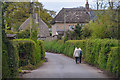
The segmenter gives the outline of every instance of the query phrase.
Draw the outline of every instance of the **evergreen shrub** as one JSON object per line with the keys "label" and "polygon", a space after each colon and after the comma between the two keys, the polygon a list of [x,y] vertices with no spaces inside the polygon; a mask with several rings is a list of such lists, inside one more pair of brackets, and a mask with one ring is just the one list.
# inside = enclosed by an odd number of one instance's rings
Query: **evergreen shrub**
{"label": "evergreen shrub", "polygon": [[45,53],[43,41],[40,41],[40,40],[36,42],[30,39],[14,39],[12,42],[18,53],[19,57],[19,67],[25,66],[31,64],[31,65],[35,65],[41,61],[41,58],[43,60],[45,56]]}

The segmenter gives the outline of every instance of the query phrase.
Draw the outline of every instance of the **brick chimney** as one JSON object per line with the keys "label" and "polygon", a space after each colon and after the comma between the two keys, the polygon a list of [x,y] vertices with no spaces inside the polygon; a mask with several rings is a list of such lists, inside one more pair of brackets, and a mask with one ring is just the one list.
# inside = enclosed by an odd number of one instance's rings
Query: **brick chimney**
{"label": "brick chimney", "polygon": [[88,0],[86,0],[85,8],[88,10],[89,10],[89,7]]}

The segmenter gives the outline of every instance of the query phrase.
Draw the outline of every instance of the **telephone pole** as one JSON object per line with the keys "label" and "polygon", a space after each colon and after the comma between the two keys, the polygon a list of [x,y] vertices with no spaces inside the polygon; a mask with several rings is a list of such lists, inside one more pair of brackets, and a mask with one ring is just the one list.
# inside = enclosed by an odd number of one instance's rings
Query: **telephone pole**
{"label": "telephone pole", "polygon": [[35,15],[35,11],[34,4],[34,0],[33,1],[33,31],[34,33],[35,21],[34,22]]}
{"label": "telephone pole", "polygon": [[97,1],[97,11],[99,9],[99,5],[98,0]]}
{"label": "telephone pole", "polygon": [[64,8],[64,38],[65,40],[65,36],[66,26],[66,10]]}
{"label": "telephone pole", "polygon": [[30,27],[30,37],[31,39],[31,34],[32,22],[32,10],[31,12],[32,8],[32,2],[30,2],[29,12],[30,16],[30,21],[29,19]]}
{"label": "telephone pole", "polygon": [[38,6],[39,8],[39,21],[38,19],[39,22],[38,23],[40,27],[40,5]]}

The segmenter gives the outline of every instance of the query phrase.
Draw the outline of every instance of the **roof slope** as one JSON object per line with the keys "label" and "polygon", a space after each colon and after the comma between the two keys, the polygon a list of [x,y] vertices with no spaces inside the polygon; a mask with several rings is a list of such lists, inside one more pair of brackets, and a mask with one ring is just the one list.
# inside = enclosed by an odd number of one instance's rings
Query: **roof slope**
{"label": "roof slope", "polygon": [[24,21],[19,28],[19,30],[24,30],[30,27],[27,26],[30,26],[30,17]]}
{"label": "roof slope", "polygon": [[56,16],[51,23],[52,24],[57,23],[55,22],[59,22],[63,23],[64,21],[64,16],[66,16],[65,21],[66,19],[66,23],[85,23],[89,22],[90,19],[88,18],[90,18],[88,12],[85,8],[81,7],[83,8],[63,8]]}
{"label": "roof slope", "polygon": [[44,21],[40,20],[39,24],[40,22],[40,26],[37,27],[40,28],[39,32],[38,37],[49,37],[50,36],[49,32],[49,28],[48,27]]}
{"label": "roof slope", "polygon": [[[45,22],[41,19],[40,19],[38,28],[40,28],[39,32],[38,33],[38,37],[49,37],[50,36],[49,31],[49,29]],[[23,23],[19,28],[19,30],[25,30],[30,28],[30,17],[24,22]],[[36,20],[35,19],[35,21],[36,21]]]}

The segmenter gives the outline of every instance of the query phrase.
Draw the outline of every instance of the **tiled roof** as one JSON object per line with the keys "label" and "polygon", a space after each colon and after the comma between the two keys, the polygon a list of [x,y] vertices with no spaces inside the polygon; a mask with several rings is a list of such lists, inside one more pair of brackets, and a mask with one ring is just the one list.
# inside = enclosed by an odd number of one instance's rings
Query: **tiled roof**
{"label": "tiled roof", "polygon": [[90,19],[88,11],[84,8],[63,8],[56,16],[51,23],[52,24],[57,23],[55,22],[59,22],[63,23],[65,19],[66,21],[66,23],[85,23],[89,22]]}

